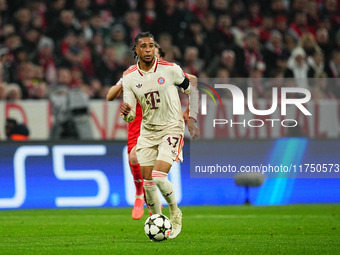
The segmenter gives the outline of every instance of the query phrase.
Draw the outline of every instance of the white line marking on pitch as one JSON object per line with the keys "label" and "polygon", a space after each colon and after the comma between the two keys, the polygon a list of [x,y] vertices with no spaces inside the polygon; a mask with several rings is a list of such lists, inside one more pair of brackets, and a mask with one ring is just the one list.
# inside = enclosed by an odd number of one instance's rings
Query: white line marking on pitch
{"label": "white line marking on pitch", "polygon": [[269,215],[271,214],[261,215],[234,215],[208,214],[204,215],[198,214],[200,215],[193,215],[189,217],[194,218],[201,219],[206,218],[225,219],[238,219],[243,218],[247,219],[266,218],[276,218],[280,219],[285,218],[283,219],[302,218],[332,218],[335,216],[329,215]]}

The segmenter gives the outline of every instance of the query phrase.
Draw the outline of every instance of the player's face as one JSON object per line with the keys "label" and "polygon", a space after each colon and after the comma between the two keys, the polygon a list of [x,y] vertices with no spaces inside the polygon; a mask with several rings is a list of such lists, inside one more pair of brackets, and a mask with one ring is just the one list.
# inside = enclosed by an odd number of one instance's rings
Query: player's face
{"label": "player's face", "polygon": [[153,38],[146,37],[144,38],[139,39],[138,43],[136,47],[136,52],[138,55],[140,60],[148,64],[153,62],[155,55],[155,43]]}

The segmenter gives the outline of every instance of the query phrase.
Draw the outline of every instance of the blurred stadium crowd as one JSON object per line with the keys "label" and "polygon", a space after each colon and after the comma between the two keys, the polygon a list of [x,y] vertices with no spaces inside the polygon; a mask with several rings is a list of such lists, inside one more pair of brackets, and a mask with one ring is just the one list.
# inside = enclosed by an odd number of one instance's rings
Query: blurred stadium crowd
{"label": "blurred stadium crowd", "polygon": [[[258,78],[262,77],[319,78],[335,78],[340,76],[340,2],[336,0],[264,0],[260,1],[234,0],[70,0],[0,0],[0,100],[37,99],[49,98],[52,92],[61,88],[80,88],[92,99],[105,98],[109,87],[117,82],[126,68],[135,63],[131,49],[134,37],[141,31],[151,31],[166,54],[165,60],[179,63],[185,71],[200,77],[216,77],[220,78],[245,77]],[[340,98],[340,84],[324,83],[317,83],[312,86],[308,84],[301,85],[310,89],[314,98]],[[254,84],[257,98],[267,98],[266,87],[261,84]]]}

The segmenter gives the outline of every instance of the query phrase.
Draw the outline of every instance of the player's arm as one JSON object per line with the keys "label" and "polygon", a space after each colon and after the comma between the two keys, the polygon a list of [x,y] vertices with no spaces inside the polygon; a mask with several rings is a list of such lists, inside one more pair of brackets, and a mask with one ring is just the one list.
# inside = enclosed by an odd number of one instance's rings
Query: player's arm
{"label": "player's arm", "polygon": [[[186,74],[186,75],[189,79],[192,86],[197,88],[197,77],[194,75],[190,74]],[[183,113],[183,117],[185,122],[187,122],[189,118],[189,108],[190,102],[189,100],[188,106],[184,112]]]}
{"label": "player's arm", "polygon": [[136,108],[136,99],[134,94],[130,87],[129,86],[128,87],[126,82],[124,82],[124,77],[123,80],[123,100],[124,102],[121,107],[122,118],[126,121],[128,122],[132,122],[135,118],[136,114],[135,110]]}
{"label": "player's arm", "polygon": [[199,136],[199,129],[196,124],[198,112],[198,108],[199,94],[197,88],[190,84],[190,82],[189,78],[185,76],[182,70],[179,66],[175,64],[174,67],[174,77],[175,83],[179,88],[180,86],[181,90],[189,96],[189,113],[188,128],[191,135],[193,139],[198,138]]}
{"label": "player's arm", "polygon": [[120,96],[121,96],[121,95],[123,91],[122,78],[115,84],[117,85],[112,86],[109,90],[107,95],[106,98],[107,101],[112,101],[114,100]]}

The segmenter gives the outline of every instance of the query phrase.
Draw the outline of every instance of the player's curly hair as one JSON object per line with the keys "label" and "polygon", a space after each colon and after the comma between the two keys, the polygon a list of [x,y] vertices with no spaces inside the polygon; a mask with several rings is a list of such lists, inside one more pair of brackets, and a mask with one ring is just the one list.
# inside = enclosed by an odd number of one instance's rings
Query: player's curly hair
{"label": "player's curly hair", "polygon": [[134,44],[137,45],[139,40],[139,39],[149,37],[147,38],[152,38],[154,39],[153,33],[152,35],[149,31],[145,31],[147,32],[142,32],[138,33],[134,40]]}
{"label": "player's curly hair", "polygon": [[[154,36],[148,31],[146,32],[142,32],[138,33],[136,37],[135,36],[134,44],[132,46],[132,50],[134,53],[134,58],[137,58],[138,56],[135,50],[136,46],[138,43],[139,39],[147,37],[155,39],[154,38]],[[164,57],[165,56],[165,52],[161,49],[160,45],[156,42],[155,41],[155,46],[157,47],[159,51],[160,57]]]}

